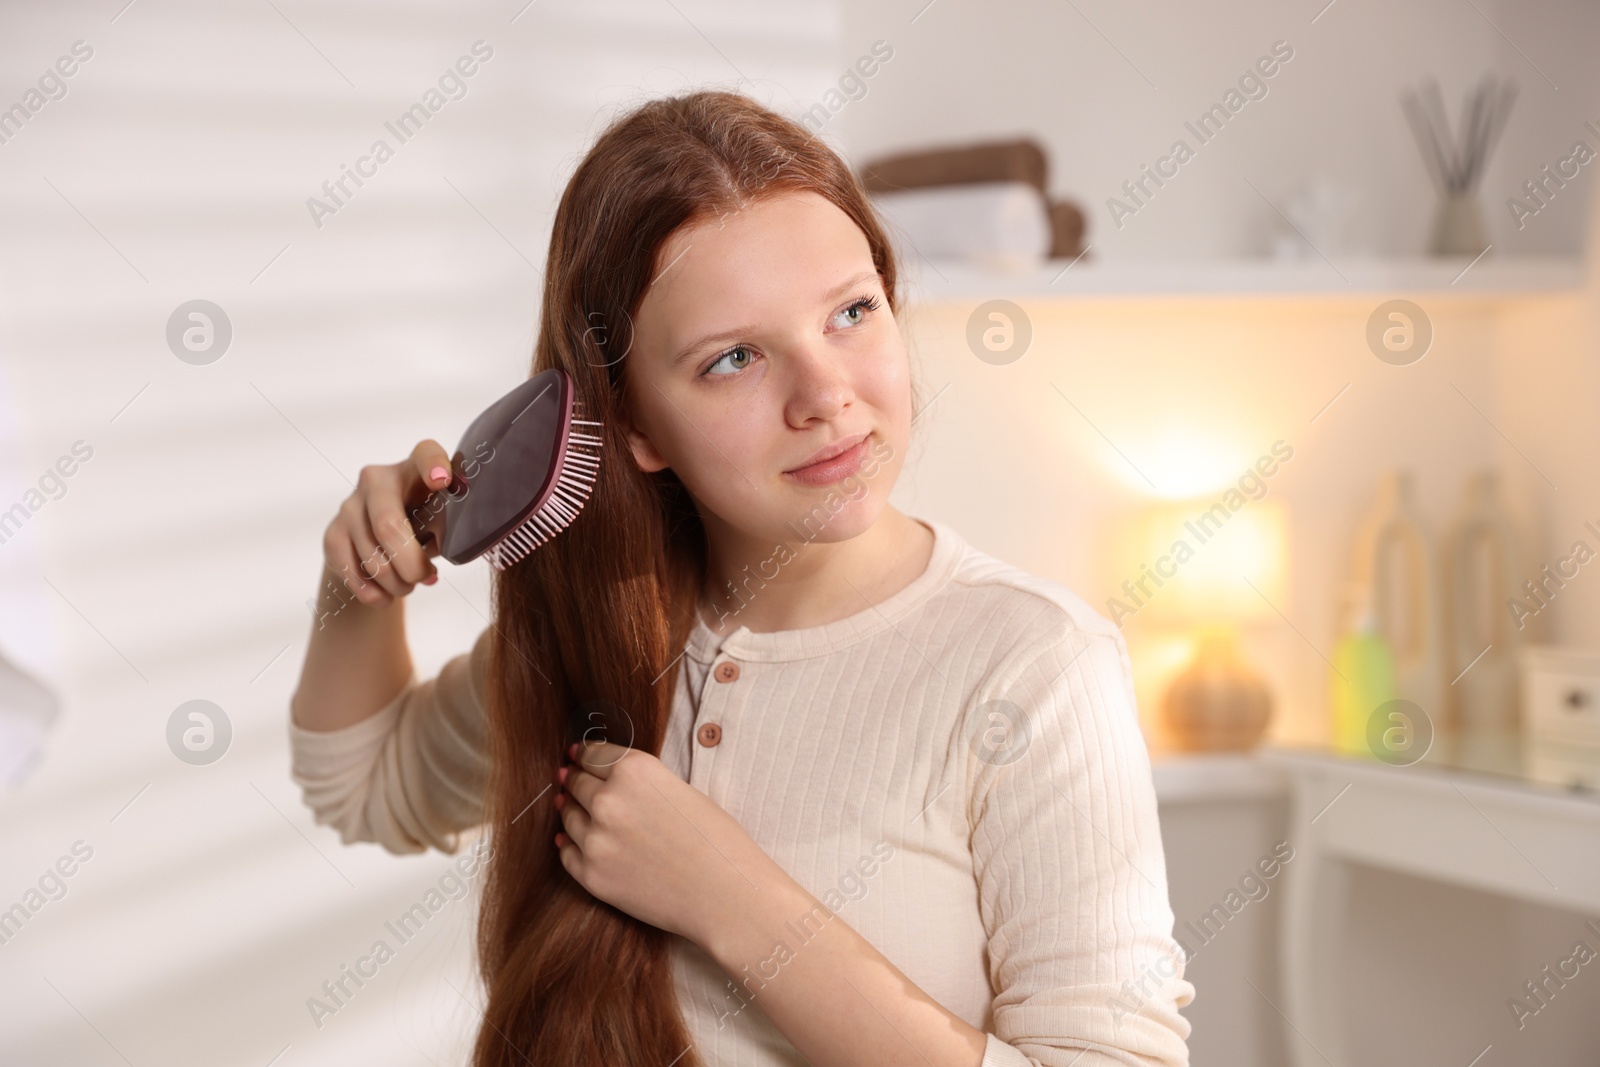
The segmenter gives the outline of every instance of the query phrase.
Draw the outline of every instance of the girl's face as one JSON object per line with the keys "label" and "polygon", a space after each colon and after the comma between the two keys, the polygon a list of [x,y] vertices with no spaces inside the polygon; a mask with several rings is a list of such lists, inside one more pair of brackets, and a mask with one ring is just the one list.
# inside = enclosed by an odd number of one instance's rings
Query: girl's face
{"label": "girl's face", "polygon": [[[722,540],[837,542],[859,535],[877,520],[904,461],[912,416],[907,353],[862,232],[838,207],[817,193],[802,192],[764,198],[722,217],[684,226],[667,239],[636,317],[634,341],[626,368],[633,426],[626,432],[637,464],[646,472],[670,467],[687,487],[712,535]],[[816,459],[849,450],[831,462]]]}

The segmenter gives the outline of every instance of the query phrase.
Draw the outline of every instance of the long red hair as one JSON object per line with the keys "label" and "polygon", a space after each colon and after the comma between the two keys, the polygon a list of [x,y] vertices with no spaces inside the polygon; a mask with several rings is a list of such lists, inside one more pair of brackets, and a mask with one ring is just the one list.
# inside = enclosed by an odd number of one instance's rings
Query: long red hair
{"label": "long red hair", "polygon": [[588,732],[659,756],[685,644],[707,565],[704,528],[685,487],[671,471],[640,472],[621,432],[628,401],[626,356],[633,342],[632,323],[667,237],[681,226],[736,210],[763,196],[800,191],[819,193],[851,218],[866,237],[892,314],[897,312],[896,259],[857,177],[835,152],[800,125],[734,92],[702,91],[646,103],[610,123],[578,166],[560,199],[550,241],[533,373],[560,366],[571,376],[590,417],[604,422],[603,458],[589,503],[568,530],[492,581],[495,621],[487,699],[490,768],[484,813],[494,848],[482,896],[477,945],[488,1004],[473,1054],[473,1067],[699,1067],[672,986],[670,935],[592,897],[563,867],[552,839],[561,827],[551,788],[566,748]]}

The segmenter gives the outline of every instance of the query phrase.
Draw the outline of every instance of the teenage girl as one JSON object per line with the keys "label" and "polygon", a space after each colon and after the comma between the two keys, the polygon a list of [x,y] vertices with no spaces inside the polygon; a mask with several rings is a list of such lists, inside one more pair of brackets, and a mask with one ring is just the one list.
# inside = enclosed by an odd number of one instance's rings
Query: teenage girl
{"label": "teenage girl", "polygon": [[494,616],[471,649],[419,683],[406,646],[402,598],[439,577],[403,513],[449,480],[449,454],[430,439],[399,464],[368,466],[325,533],[322,602],[291,711],[294,774],[319,821],[397,852],[457,849],[457,835],[482,825],[490,843],[476,945],[487,1000],[473,1064],[1001,1067],[1187,1063],[1189,984],[1173,933],[1155,799],[1121,632],[1069,590],[976,551],[945,523],[908,517],[889,503],[918,415],[891,246],[855,175],[805,128],[734,93],[707,91],[650,102],[613,122],[575,170],[554,217],[533,371],[564,367],[605,437],[599,476],[585,510],[554,540],[493,579]]}

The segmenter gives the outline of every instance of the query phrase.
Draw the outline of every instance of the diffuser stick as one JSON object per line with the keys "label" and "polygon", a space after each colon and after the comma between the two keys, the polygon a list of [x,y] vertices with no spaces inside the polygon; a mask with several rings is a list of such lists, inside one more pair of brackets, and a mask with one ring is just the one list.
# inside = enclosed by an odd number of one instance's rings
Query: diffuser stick
{"label": "diffuser stick", "polygon": [[1402,94],[1402,108],[1418,144],[1427,171],[1436,188],[1441,192],[1448,191],[1447,176],[1440,149],[1424,114],[1419,100],[1415,93],[1407,91]]}
{"label": "diffuser stick", "polygon": [[1513,81],[1500,82],[1491,74],[1486,74],[1464,95],[1459,132],[1453,134],[1437,79],[1428,79],[1419,90],[1406,90],[1401,93],[1401,106],[1423,157],[1425,166],[1437,189],[1444,194],[1471,193],[1482,180],[1488,161],[1502,134],[1518,90]]}

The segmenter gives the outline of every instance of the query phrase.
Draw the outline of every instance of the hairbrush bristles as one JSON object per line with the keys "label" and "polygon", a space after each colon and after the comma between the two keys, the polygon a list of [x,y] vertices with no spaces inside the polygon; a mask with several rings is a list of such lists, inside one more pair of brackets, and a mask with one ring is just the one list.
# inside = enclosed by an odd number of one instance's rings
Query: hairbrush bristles
{"label": "hairbrush bristles", "polygon": [[594,484],[599,465],[602,443],[599,433],[603,423],[582,419],[582,403],[574,400],[572,408],[573,414],[557,476],[551,492],[545,501],[485,553],[494,570],[505,570],[551,539],[574,521],[587,501]]}

